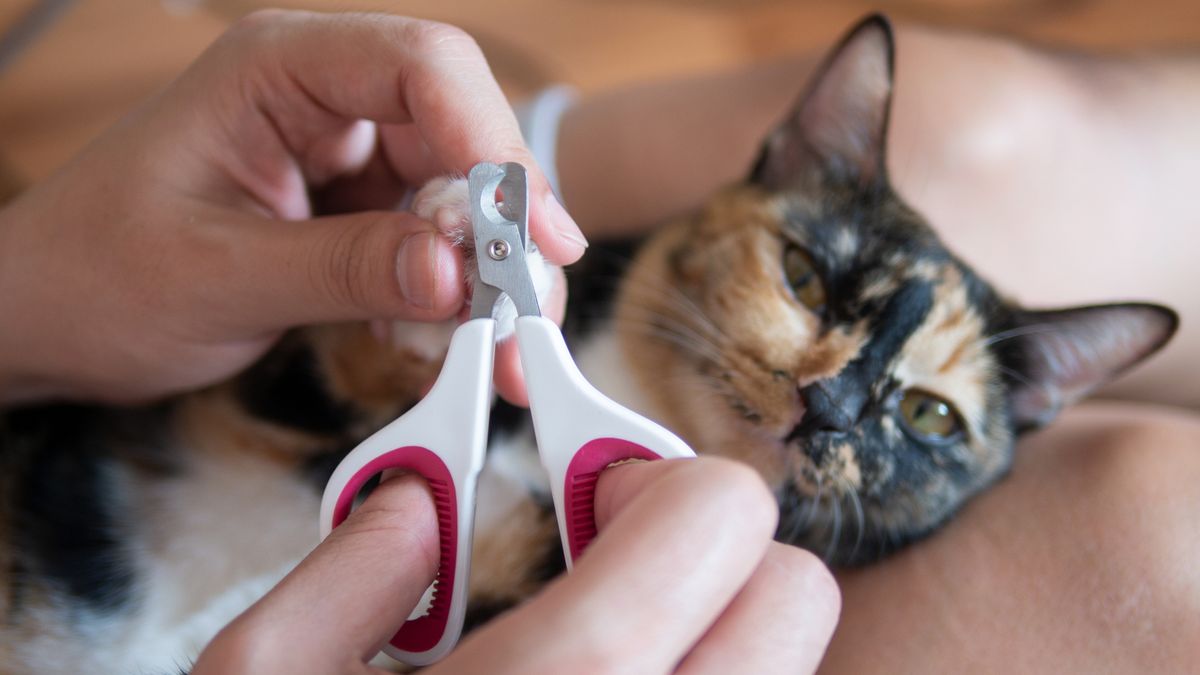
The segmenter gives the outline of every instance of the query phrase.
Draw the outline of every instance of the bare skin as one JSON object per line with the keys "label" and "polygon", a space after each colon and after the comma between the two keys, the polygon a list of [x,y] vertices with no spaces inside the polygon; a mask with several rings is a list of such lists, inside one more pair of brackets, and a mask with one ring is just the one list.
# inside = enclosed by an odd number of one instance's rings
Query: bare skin
{"label": "bare skin", "polygon": [[[404,188],[486,159],[520,161],[530,168],[530,232],[548,259],[569,265],[587,245],[525,148],[514,118],[474,42],[459,29],[400,17],[264,12],[238,23],[170,87],[98,139],[75,160],[0,212],[0,405],[53,398],[141,400],[218,381],[254,361],[289,325],[384,317],[439,321],[454,315],[464,300],[460,255],[423,220],[389,210]],[[836,624],[839,594],[829,570],[811,554],[772,541],[777,512],[771,492],[752,468],[726,460],[709,458],[623,467],[607,473],[596,489],[599,535],[575,573],[551,585],[534,601],[488,625],[431,672],[573,672],[605,666],[648,672],[718,673],[747,662],[762,673],[813,672]],[[420,479],[402,477],[384,485],[271,592],[219,634],[195,665],[196,673],[372,673],[368,661],[410,612],[432,580],[438,564],[437,525],[432,499]],[[520,399],[515,350],[498,353],[497,388]],[[676,575],[680,558],[702,564],[689,575]],[[332,204],[341,215],[314,219]],[[661,621],[669,610],[682,614],[678,621]]]}
{"label": "bare skin", "polygon": [[[775,524],[774,498],[754,470],[729,460],[706,458],[618,467],[604,474],[596,491],[596,515],[601,534],[571,575],[561,576],[534,599],[470,635],[447,659],[421,672],[434,674],[477,673],[639,672],[699,675],[734,672],[744,667],[761,674],[813,672],[836,622],[839,595],[828,571],[812,554],[770,540]],[[356,512],[267,595],[224,629],[199,658],[193,673],[377,674],[385,672],[366,664],[414,607],[437,570],[437,533],[432,501],[423,482],[410,475],[385,481]],[[681,558],[696,563],[685,576],[677,574]]]}
{"label": "bare skin", "polygon": [[[1200,408],[1200,378],[1177,377],[1200,361],[1200,302],[1189,276],[1191,253],[1200,243],[1200,212],[1190,199],[1200,167],[1200,127],[1193,123],[1200,106],[1200,59],[1105,60],[1053,54],[994,38],[958,35],[902,26],[897,29],[895,88],[889,140],[889,173],[898,191],[927,217],[951,247],[996,284],[1024,302],[1041,306],[1140,298],[1169,304],[1184,317],[1180,334],[1158,358],[1109,391],[1122,396]],[[565,203],[586,233],[593,238],[629,233],[693,207],[719,186],[744,178],[764,136],[794,103],[819,60],[805,55],[747,70],[618,90],[585,101],[564,118],[559,145],[559,171]]]}
{"label": "bare skin", "polygon": [[1200,653],[1200,572],[1195,563],[1200,553],[1200,494],[1193,487],[1200,478],[1200,421],[1192,414],[1162,407],[1093,402],[1070,411],[1055,425],[1023,442],[1012,475],[969,505],[963,514],[937,535],[878,566],[840,574],[845,610],[822,669],[826,672],[1183,672],[1193,668]]}
{"label": "bare skin", "polygon": [[[898,187],[964,256],[1027,301],[1044,304],[1134,295],[1175,305],[1184,316],[1184,330],[1168,352],[1117,391],[1175,404],[1200,404],[1200,385],[1187,376],[1200,353],[1200,335],[1188,323],[1198,308],[1185,278],[1197,223],[1186,200],[1200,142],[1193,122],[1200,70],[1192,61],[1107,62],[1048,55],[995,40],[901,29],[890,171]],[[1139,668],[1178,672],[1192,667],[1200,604],[1195,521],[1200,424],[1191,413],[1093,404],[1069,413],[1057,427],[1022,443],[1015,472],[935,538],[883,564],[841,576],[845,616],[824,665],[829,672],[1004,670],[1084,671]],[[693,205],[717,186],[742,175],[765,132],[790,104],[815,63],[805,57],[755,70],[613,94],[582,104],[564,123],[560,162],[565,198],[585,230],[594,235],[628,231]],[[125,392],[142,371],[128,368],[87,382],[38,377],[22,392],[13,373],[2,373],[9,401],[53,393],[119,399],[152,395],[217,379],[236,367],[211,358],[203,376],[158,380],[152,391]],[[35,199],[57,209],[73,173],[116,146],[99,142],[85,159],[18,205],[27,216]],[[266,321],[253,332],[267,336],[289,322],[347,317],[341,314],[266,316],[247,304],[245,318]],[[274,621],[251,620],[233,626],[222,645],[255,645]],[[735,599],[692,627],[711,645],[723,642],[721,612],[741,613]],[[303,575],[271,597],[301,601],[322,587],[319,576]],[[729,672],[728,650],[702,650],[696,671]],[[18,338],[10,326],[5,352],[29,358],[48,342]],[[546,243],[561,238],[563,261],[573,257],[568,229],[545,220]],[[836,614],[836,596],[826,586],[821,602],[786,606],[818,609],[818,620]],[[817,627],[804,655],[819,649],[825,624],[795,617],[796,630]],[[820,587],[820,568],[805,558],[790,561]],[[31,317],[55,303],[29,302],[7,313]],[[244,366],[269,343],[269,338],[233,359]],[[764,569],[745,564],[742,591]],[[396,314],[398,298],[391,299],[370,313]],[[12,217],[4,233],[11,238],[28,219]],[[345,654],[345,644],[332,644],[326,656]],[[398,580],[419,591],[425,578]],[[485,635],[521,626],[510,620]],[[218,337],[241,346],[237,331]],[[615,521],[611,532],[637,533]],[[688,140],[686,157],[672,141]],[[457,296],[448,288],[446,313]]]}
{"label": "bare skin", "polygon": [[[0,405],[56,398],[133,403],[221,381],[256,361],[291,326],[347,320],[390,319],[437,321],[457,315],[465,299],[461,255],[427,223],[393,208],[405,191],[447,172],[465,173],[480,159],[521,161],[530,168],[530,233],[548,259],[564,265],[579,258],[587,245],[526,150],[515,118],[473,38],[452,26],[386,15],[334,15],[263,11],[239,21],[170,86],[92,142],[71,162],[0,210],[0,316],[21,318],[0,324]],[[496,389],[516,401],[525,395],[513,346],[497,353]]]}
{"label": "bare skin", "polygon": [[[1190,200],[1199,161],[1200,59],[1164,58],[1117,60],[1046,52],[1005,41],[901,26],[897,32],[896,82],[889,146],[889,171],[896,187],[972,265],[1025,303],[1041,306],[1135,298],[1165,302],[1181,312],[1183,329],[1163,353],[1105,392],[1111,396],[1178,406],[1153,408],[1130,403],[1088,403],[1068,412],[1052,428],[1021,441],[1013,473],[931,539],[879,565],[841,574],[843,617],[822,669],[827,672],[1086,672],[1136,670],[1179,672],[1193,668],[1200,653],[1200,574],[1197,570],[1200,443],[1200,378],[1191,376],[1200,360],[1200,301],[1190,277],[1200,215]],[[763,137],[793,103],[818,60],[801,56],[755,69],[614,92],[582,102],[563,122],[558,157],[564,200],[589,237],[630,232],[693,206],[718,186],[743,177]]]}

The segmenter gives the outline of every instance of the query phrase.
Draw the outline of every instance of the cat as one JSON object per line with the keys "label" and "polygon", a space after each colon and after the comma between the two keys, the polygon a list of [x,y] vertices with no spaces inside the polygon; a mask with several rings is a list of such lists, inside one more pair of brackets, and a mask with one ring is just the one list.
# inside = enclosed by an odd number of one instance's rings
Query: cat
{"label": "cat", "polygon": [[[927,535],[1010,467],[1016,435],[1047,424],[1059,410],[1164,346],[1176,327],[1176,315],[1162,306],[1129,303],[1047,311],[1026,310],[1006,300],[940,243],[930,226],[889,187],[885,153],[894,46],[890,25],[878,15],[861,22],[833,51],[797,105],[770,136],[748,180],[723,190],[697,211],[662,227],[640,244],[592,252],[569,274],[572,300],[564,326],[584,374],[607,394],[680,433],[698,452],[730,456],[755,466],[780,497],[779,539],[812,549],[835,565],[864,564]],[[61,403],[8,411],[0,422],[0,607],[0,670],[7,673],[164,672],[184,668],[216,631],[269,588],[316,543],[319,494],[336,463],[362,439],[412,405],[437,373],[451,327],[377,323],[313,327],[290,332],[264,359],[230,382],[137,409]],[[499,402],[492,413],[488,461],[480,480],[468,625],[477,625],[528,597],[564,569],[557,530],[525,413]],[[467,214],[463,181],[439,180],[423,189],[415,209],[452,236]]]}

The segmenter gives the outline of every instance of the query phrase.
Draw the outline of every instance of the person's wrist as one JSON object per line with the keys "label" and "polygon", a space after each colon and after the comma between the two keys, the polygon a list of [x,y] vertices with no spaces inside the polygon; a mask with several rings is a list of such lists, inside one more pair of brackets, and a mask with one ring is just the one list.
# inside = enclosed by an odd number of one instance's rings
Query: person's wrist
{"label": "person's wrist", "polygon": [[47,398],[56,393],[48,370],[41,365],[38,346],[46,341],[37,339],[36,318],[30,310],[29,291],[40,283],[52,283],[53,279],[32,279],[28,273],[30,267],[19,258],[28,254],[26,243],[21,240],[18,229],[26,210],[21,208],[33,196],[27,193],[0,208],[0,407]]}
{"label": "person's wrist", "polygon": [[11,241],[12,220],[11,207],[0,208],[0,318],[0,378],[0,406],[5,406],[17,400],[21,389],[22,376],[18,371],[15,355],[18,351],[15,335],[21,328],[23,322],[19,311],[14,307],[17,292],[13,278],[13,266],[9,263],[14,247]]}
{"label": "person's wrist", "polygon": [[16,405],[44,400],[53,397],[58,390],[47,380],[25,372],[18,367],[9,368],[4,364],[0,364],[0,409]]}

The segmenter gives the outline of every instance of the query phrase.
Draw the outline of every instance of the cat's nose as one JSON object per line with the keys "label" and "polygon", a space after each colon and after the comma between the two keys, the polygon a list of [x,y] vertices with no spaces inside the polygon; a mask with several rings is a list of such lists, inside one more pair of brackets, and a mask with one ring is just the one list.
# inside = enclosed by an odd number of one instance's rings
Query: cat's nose
{"label": "cat's nose", "polygon": [[835,380],[826,380],[800,388],[800,395],[805,407],[805,413],[799,427],[809,432],[846,432],[855,426],[858,422],[865,404],[865,396],[846,390]]}

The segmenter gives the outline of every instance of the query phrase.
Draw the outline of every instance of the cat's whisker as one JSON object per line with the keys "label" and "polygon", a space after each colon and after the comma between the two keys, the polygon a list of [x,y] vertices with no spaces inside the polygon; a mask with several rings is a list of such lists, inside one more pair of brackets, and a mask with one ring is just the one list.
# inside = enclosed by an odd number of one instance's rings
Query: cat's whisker
{"label": "cat's whisker", "polygon": [[631,322],[667,329],[686,337],[698,344],[702,344],[715,352],[721,352],[721,345],[685,322],[665,316],[628,316],[620,325]]}
{"label": "cat's whisker", "polygon": [[645,284],[636,287],[633,292],[641,292],[658,291],[661,298],[673,301],[677,307],[681,305],[697,315],[704,315],[704,310],[700,305],[677,287],[677,280],[672,279],[657,271],[646,269],[641,269],[640,273],[651,277],[659,283],[652,286]]}
{"label": "cat's whisker", "polygon": [[1053,324],[1045,323],[1039,324],[1032,324],[1011,329],[999,332],[989,336],[985,337],[983,344],[989,347],[1007,340],[1030,335],[1060,332],[1061,329]]}
{"label": "cat's whisker", "polygon": [[659,277],[663,284],[655,286],[640,286],[629,294],[631,299],[638,294],[645,294],[656,293],[659,300],[666,304],[668,308],[677,310],[692,319],[702,322],[698,327],[708,331],[711,336],[725,341],[729,341],[729,336],[707,313],[696,301],[678,289],[673,281],[661,277],[663,275],[654,275]]}
{"label": "cat's whisker", "polygon": [[[820,507],[820,503],[823,495],[824,481],[824,475],[818,473],[815,494],[809,501],[805,512],[803,516],[799,521],[801,525],[800,529],[808,529],[816,519]],[[797,531],[793,536],[798,536],[801,532]]]}
{"label": "cat's whisker", "polygon": [[[712,337],[724,339],[728,337],[694,300],[675,287],[675,282],[660,274],[643,270],[643,273],[656,278],[661,284],[654,286],[643,285],[633,288],[624,298],[628,307],[631,300],[633,306],[643,309],[659,317],[656,306],[646,301],[653,292],[656,298],[669,307],[680,311],[687,316],[700,322],[695,328],[709,333]],[[591,283],[604,285],[610,288],[619,288],[625,277],[616,274],[592,278]],[[609,318],[612,313],[607,309],[585,315],[591,318]],[[629,262],[628,256],[617,256],[608,252],[597,251],[597,254],[610,253],[609,258],[619,258],[625,262]]]}
{"label": "cat's whisker", "polygon": [[[738,367],[727,355],[721,343],[729,343],[720,337],[714,338],[714,334],[719,332],[680,317],[657,313],[645,304],[640,305],[631,301],[627,303],[646,314],[639,316],[635,313],[626,315],[625,320],[620,322],[618,330],[636,327],[645,334],[662,339],[688,350],[706,360],[713,366],[726,373],[738,372]],[[714,384],[720,385],[722,381],[718,378],[713,380]],[[670,337],[662,331],[674,334]],[[696,319],[694,315],[687,319]],[[711,326],[711,321],[704,319]]]}
{"label": "cat's whisker", "polygon": [[785,542],[793,544],[800,542],[800,536],[809,531],[816,517],[823,494],[823,477],[818,475],[816,481],[816,487],[813,495],[801,496],[794,492],[799,498],[793,497],[794,504],[787,505],[783,512],[796,515],[788,519],[786,529],[780,532],[781,537]]}
{"label": "cat's whisker", "polygon": [[627,299],[627,307],[640,310],[646,314],[644,320],[667,323],[684,326],[698,338],[715,345],[728,343],[729,339],[716,325],[711,319],[701,313],[676,306],[670,306],[672,298],[662,298],[662,302],[669,303],[666,307],[654,305],[649,298],[633,295]]}
{"label": "cat's whisker", "polygon": [[883,525],[882,530],[890,548],[894,548],[898,546],[899,540],[898,533],[895,525],[889,522]]}
{"label": "cat's whisker", "polygon": [[[717,369],[726,373],[736,373],[740,369],[729,357],[720,344],[697,331],[696,327],[682,320],[667,315],[651,314],[651,310],[644,306],[637,306],[650,316],[627,315],[620,325],[619,330],[636,329],[649,336],[661,339],[690,351]],[[709,378],[710,383],[719,390],[725,390],[725,381],[720,378]],[[736,392],[727,392],[733,394],[736,398]]]}
{"label": "cat's whisker", "polygon": [[1030,386],[1039,386],[1038,384],[1023,374],[1011,368],[997,364],[997,370],[1002,373]]}
{"label": "cat's whisker", "polygon": [[861,546],[865,533],[866,524],[864,511],[859,497],[856,490],[850,482],[843,477],[839,476],[839,481],[845,492],[853,508],[855,516],[856,533],[855,542],[849,557],[854,558],[857,554]]}
{"label": "cat's whisker", "polygon": [[1002,373],[1011,377],[1034,389],[1041,390],[1046,396],[1046,400],[1050,401],[1054,401],[1058,399],[1058,395],[1053,388],[1045,383],[1038,382],[1031,379],[1019,372],[1011,368],[1003,366],[997,366],[998,370]]}
{"label": "cat's whisker", "polygon": [[831,499],[832,515],[832,525],[829,542],[824,553],[823,558],[827,562],[833,560],[833,557],[837,550],[840,539],[842,526],[842,517],[840,501],[835,494]]}
{"label": "cat's whisker", "polygon": [[731,369],[732,365],[721,351],[718,346],[705,340],[701,336],[685,331],[683,327],[677,324],[643,320],[639,318],[622,322],[620,330],[635,330],[646,336],[663,340],[672,344],[688,350],[717,366],[726,370]]}

